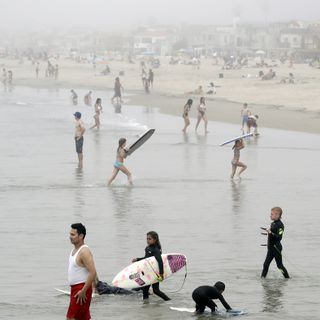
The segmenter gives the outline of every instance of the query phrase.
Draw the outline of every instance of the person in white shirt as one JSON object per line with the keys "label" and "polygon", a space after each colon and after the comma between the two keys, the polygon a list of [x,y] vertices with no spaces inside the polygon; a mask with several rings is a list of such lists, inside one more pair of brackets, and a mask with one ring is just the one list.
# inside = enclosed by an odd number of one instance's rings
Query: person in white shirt
{"label": "person in white shirt", "polygon": [[69,284],[71,287],[70,298],[70,302],[66,318],[69,320],[91,320],[90,311],[90,306],[92,295],[92,286],[94,281],[97,276],[93,256],[88,246],[83,242],[86,235],[86,229],[84,225],[80,223],[71,224],[70,236],[70,240],[74,247],[69,256],[68,279]]}

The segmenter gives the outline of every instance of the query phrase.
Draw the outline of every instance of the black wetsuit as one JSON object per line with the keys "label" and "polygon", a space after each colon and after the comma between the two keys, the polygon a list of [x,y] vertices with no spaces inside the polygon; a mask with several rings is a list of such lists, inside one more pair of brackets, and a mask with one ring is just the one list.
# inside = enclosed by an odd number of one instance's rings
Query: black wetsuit
{"label": "black wetsuit", "polygon": [[265,278],[268,272],[269,268],[270,265],[273,259],[275,259],[278,268],[282,273],[285,278],[289,278],[289,275],[286,269],[283,264],[282,259],[282,247],[281,243],[282,237],[284,230],[284,226],[281,220],[277,220],[273,222],[272,221],[270,229],[272,234],[268,234],[268,249],[266,258],[263,266],[263,270],[261,276],[261,277]]}
{"label": "black wetsuit", "polygon": [[225,300],[222,294],[213,286],[201,286],[196,289],[192,292],[192,297],[196,304],[196,311],[200,313],[203,313],[206,307],[210,308],[213,313],[216,310],[217,306],[214,302],[213,299],[219,299],[223,305],[226,309],[227,310],[231,310],[231,308],[227,302]]}
{"label": "black wetsuit", "polygon": [[135,291],[123,289],[121,288],[108,285],[108,283],[100,281],[99,281],[96,287],[97,290],[99,295],[109,294],[126,295],[133,294],[134,292]]}
{"label": "black wetsuit", "polygon": [[[159,267],[159,272],[162,277],[164,272],[163,267],[163,263],[161,255],[162,251],[160,247],[153,245],[151,245],[145,248],[145,257],[141,258],[137,258],[137,262],[138,261],[151,257],[155,257],[158,263]],[[170,299],[167,295],[160,291],[160,287],[159,282],[156,283],[152,285],[153,292],[164,300],[166,301],[170,300]],[[149,297],[149,293],[150,285],[142,288],[143,292],[143,299],[148,299]]]}

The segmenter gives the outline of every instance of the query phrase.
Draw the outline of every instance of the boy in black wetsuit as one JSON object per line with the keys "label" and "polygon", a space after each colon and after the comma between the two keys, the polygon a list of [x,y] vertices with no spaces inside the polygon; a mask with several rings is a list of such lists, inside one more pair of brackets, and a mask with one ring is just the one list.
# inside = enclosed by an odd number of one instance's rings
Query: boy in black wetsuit
{"label": "boy in black wetsuit", "polygon": [[199,313],[203,313],[206,307],[210,308],[213,313],[216,310],[217,306],[214,302],[213,299],[219,299],[223,305],[226,309],[228,311],[232,310],[228,303],[227,303],[222,295],[225,289],[225,285],[224,283],[219,281],[213,286],[201,286],[195,289],[192,294],[192,297],[196,304],[196,312]]}
{"label": "boy in black wetsuit", "polygon": [[264,263],[262,273],[260,277],[265,278],[268,272],[270,264],[274,258],[278,268],[282,273],[285,278],[290,278],[288,272],[284,266],[282,260],[282,247],[281,242],[284,230],[284,225],[281,220],[282,213],[282,209],[279,207],[275,207],[271,209],[271,220],[273,221],[271,224],[270,229],[265,229],[266,231],[265,235],[268,235],[268,246],[267,244],[268,249],[266,258]]}

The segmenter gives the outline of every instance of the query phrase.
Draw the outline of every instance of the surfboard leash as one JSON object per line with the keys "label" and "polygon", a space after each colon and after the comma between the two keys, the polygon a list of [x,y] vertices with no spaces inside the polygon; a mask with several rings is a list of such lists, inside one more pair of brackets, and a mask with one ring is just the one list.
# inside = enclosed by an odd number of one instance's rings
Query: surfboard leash
{"label": "surfboard leash", "polygon": [[[180,292],[183,288],[186,281],[187,275],[188,274],[187,269],[187,262],[185,266],[185,272],[186,270],[185,275],[181,286],[178,290],[174,291],[170,291],[169,293],[176,293]],[[159,276],[155,270],[154,269],[151,263],[147,260],[148,263],[151,268],[155,274],[158,279],[159,277]]]}
{"label": "surfboard leash", "polygon": [[187,271],[187,264],[186,262],[185,269],[185,273],[183,281],[181,286],[178,290],[169,292],[170,293],[176,293],[180,292],[183,288],[185,284],[187,277],[188,272]]}

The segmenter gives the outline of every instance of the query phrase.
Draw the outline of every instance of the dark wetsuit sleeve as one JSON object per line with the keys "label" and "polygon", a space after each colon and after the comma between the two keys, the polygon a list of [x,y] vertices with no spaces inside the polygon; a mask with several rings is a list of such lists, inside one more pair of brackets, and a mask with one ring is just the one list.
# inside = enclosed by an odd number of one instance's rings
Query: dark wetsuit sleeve
{"label": "dark wetsuit sleeve", "polygon": [[275,228],[272,228],[271,233],[272,231],[271,236],[276,242],[280,242],[282,239],[283,234],[284,230],[284,226],[282,225],[276,225]]}
{"label": "dark wetsuit sleeve", "polygon": [[164,271],[163,267],[163,263],[161,255],[161,251],[157,248],[155,248],[153,253],[156,260],[157,260],[159,267],[159,271],[160,275],[163,275]]}
{"label": "dark wetsuit sleeve", "polygon": [[145,251],[145,256],[144,257],[136,258],[137,261],[140,261],[146,259],[148,257],[147,254],[147,248]]}
{"label": "dark wetsuit sleeve", "polygon": [[224,297],[220,294],[218,298],[219,298],[220,302],[222,303],[226,310],[231,310],[231,308],[227,302],[225,301]]}

